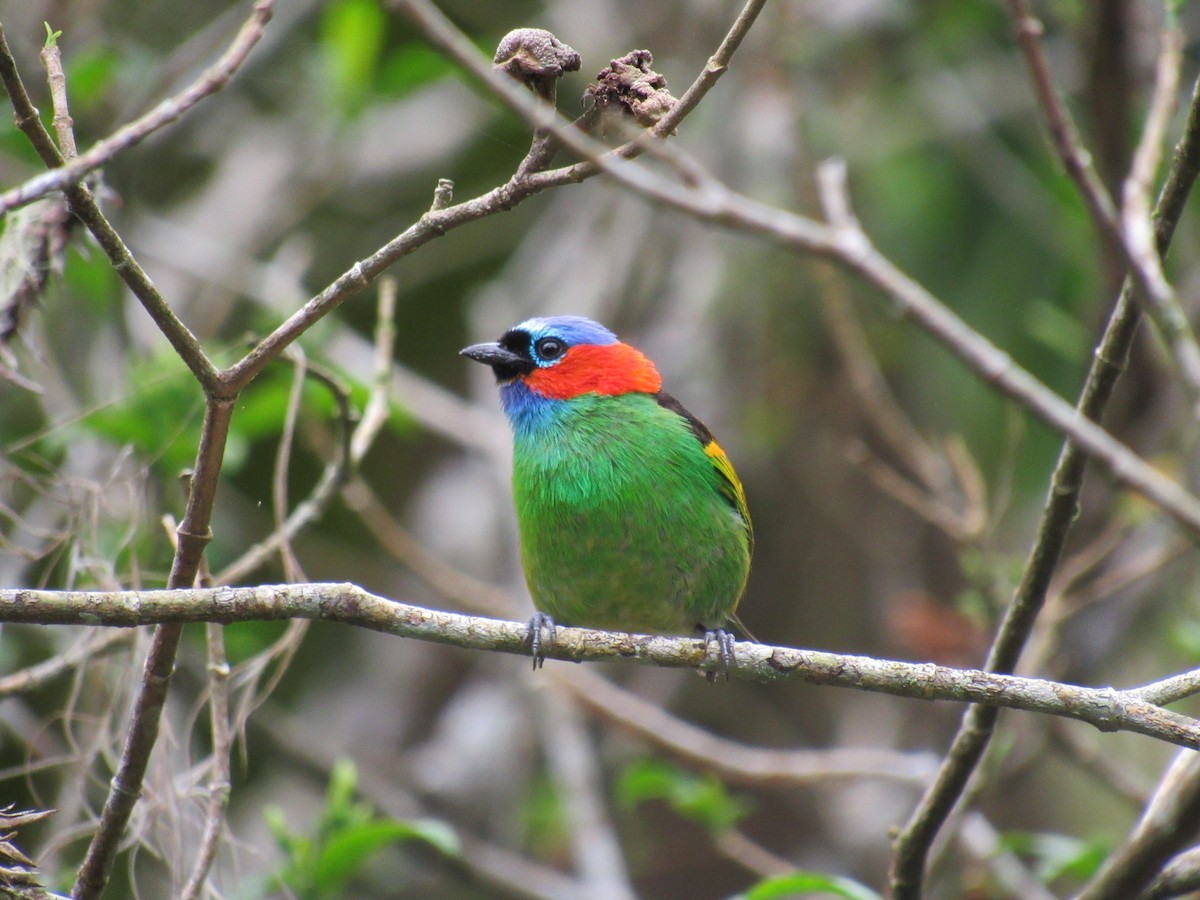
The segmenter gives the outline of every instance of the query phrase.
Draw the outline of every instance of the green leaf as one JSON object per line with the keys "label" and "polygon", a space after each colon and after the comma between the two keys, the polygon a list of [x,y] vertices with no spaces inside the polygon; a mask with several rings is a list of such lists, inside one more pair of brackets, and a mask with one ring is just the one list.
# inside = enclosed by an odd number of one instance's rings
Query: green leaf
{"label": "green leaf", "polygon": [[315,885],[321,893],[337,894],[351,877],[361,869],[369,857],[386,845],[406,841],[418,841],[428,844],[447,856],[458,856],[461,852],[461,845],[456,832],[446,823],[433,820],[420,820],[378,819],[342,829],[326,842],[315,865]]}
{"label": "green leaf", "polygon": [[286,857],[284,865],[270,879],[274,889],[287,887],[291,895],[308,900],[344,897],[346,885],[363,867],[371,856],[387,845],[405,841],[421,841],[447,856],[460,856],[462,849],[457,833],[446,823],[428,819],[408,820],[376,818],[368,803],[357,801],[357,771],[351,760],[339,759],[333,764],[324,806],[309,836],[290,831],[282,810],[270,806],[263,812],[266,823]]}
{"label": "green leaf", "polygon": [[[203,397],[193,378],[176,355],[164,350],[149,359],[133,362],[127,373],[127,391],[121,400],[92,412],[79,422],[81,427],[118,445],[134,447],[161,472],[172,478],[193,461],[199,439]],[[64,429],[60,437],[69,439],[69,429]],[[227,453],[226,466],[231,462]]]}
{"label": "green leaf", "polygon": [[48,48],[57,46],[57,39],[62,35],[62,31],[53,31],[48,22],[43,22],[46,30],[46,40],[44,46]]}
{"label": "green leaf", "polygon": [[[248,621],[229,623],[225,628],[226,654],[231,664],[239,664],[262,652],[270,645],[281,637],[286,627],[285,622],[262,622]],[[203,646],[204,636],[197,629],[194,638],[198,646]]]}
{"label": "green leaf", "polygon": [[1068,312],[1046,299],[1039,298],[1031,301],[1025,320],[1030,335],[1045,347],[1068,361],[1078,359],[1082,348],[1086,347],[1089,336],[1083,323],[1077,315]]}
{"label": "green leaf", "polygon": [[[63,278],[66,289],[86,303],[89,310],[103,316],[109,316],[120,295],[121,282],[108,260],[102,253],[93,252],[85,253],[74,247],[68,252]],[[74,82],[72,82],[72,97],[74,97]]]}
{"label": "green leaf", "polygon": [[352,811],[355,807],[354,796],[357,785],[357,769],[352,761],[345,758],[336,760],[332,769],[327,793],[326,812],[325,818],[333,820],[344,819],[348,811]]}
{"label": "green leaf", "polygon": [[537,854],[543,858],[551,858],[569,852],[568,842],[569,828],[559,783],[548,777],[536,777],[523,794],[519,811],[523,846],[535,849]]}
{"label": "green leaf", "polygon": [[881,900],[881,895],[869,888],[855,881],[842,877],[800,871],[786,875],[770,877],[759,882],[743,895],[738,900],[780,900],[812,894],[833,895],[850,900]]}
{"label": "green leaf", "polygon": [[1048,884],[1060,878],[1067,877],[1078,880],[1086,880],[1095,874],[1107,856],[1109,849],[1098,841],[1089,841],[1067,835],[1047,833],[1012,832],[1004,834],[1000,845],[1014,852],[1034,858],[1036,865],[1036,873],[1040,880]]}
{"label": "green leaf", "polygon": [[1200,661],[1200,622],[1188,620],[1181,620],[1170,625],[1167,631],[1169,640],[1174,649],[1184,654],[1192,662]]}
{"label": "green leaf", "polygon": [[698,776],[658,760],[643,760],[626,767],[617,785],[617,795],[620,802],[628,808],[650,800],[662,800],[668,803],[675,812],[714,831],[720,831],[730,828],[750,811],[745,801],[730,795],[722,782],[713,776]]}
{"label": "green leaf", "polygon": [[332,90],[335,105],[348,115],[353,115],[361,109],[371,91],[378,67],[385,36],[387,19],[379,3],[374,0],[337,0],[325,8],[321,21],[320,34],[326,77]]}
{"label": "green leaf", "polygon": [[437,52],[424,43],[411,43],[400,48],[386,56],[382,63],[378,83],[380,91],[392,97],[401,97],[419,88],[456,72],[445,56]]}
{"label": "green leaf", "polygon": [[[109,99],[120,61],[118,56],[109,46],[93,45],[72,54],[69,60],[70,103],[73,110],[81,112],[91,110]],[[100,254],[96,255],[107,265],[107,260]]]}

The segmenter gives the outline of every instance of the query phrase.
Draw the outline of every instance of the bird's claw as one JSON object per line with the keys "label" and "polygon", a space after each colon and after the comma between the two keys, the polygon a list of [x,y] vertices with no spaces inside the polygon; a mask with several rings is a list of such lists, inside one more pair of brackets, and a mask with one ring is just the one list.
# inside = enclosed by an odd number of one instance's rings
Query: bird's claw
{"label": "bird's claw", "polygon": [[[728,682],[730,670],[735,661],[734,654],[734,645],[735,641],[733,635],[720,628],[712,630],[705,630],[703,638],[703,646],[706,654],[710,644],[715,641],[717,644],[721,670]],[[717,671],[711,670],[706,673],[706,677],[710,684],[714,683],[717,677]]]}
{"label": "bird's claw", "polygon": [[[528,639],[530,644],[534,671],[544,666],[545,659],[544,648],[553,646],[556,640],[556,626],[552,617],[542,612],[538,612],[530,618],[527,628]],[[541,637],[543,628],[548,632],[548,639],[544,646]]]}

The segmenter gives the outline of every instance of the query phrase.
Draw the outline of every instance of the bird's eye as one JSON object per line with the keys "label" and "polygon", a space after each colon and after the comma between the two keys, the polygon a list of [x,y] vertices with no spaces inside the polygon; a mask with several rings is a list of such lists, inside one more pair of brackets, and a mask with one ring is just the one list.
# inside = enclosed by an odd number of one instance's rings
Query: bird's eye
{"label": "bird's eye", "polygon": [[536,341],[535,348],[537,354],[542,360],[549,361],[556,359],[562,355],[566,350],[566,346],[564,342],[556,338],[550,337],[546,337]]}

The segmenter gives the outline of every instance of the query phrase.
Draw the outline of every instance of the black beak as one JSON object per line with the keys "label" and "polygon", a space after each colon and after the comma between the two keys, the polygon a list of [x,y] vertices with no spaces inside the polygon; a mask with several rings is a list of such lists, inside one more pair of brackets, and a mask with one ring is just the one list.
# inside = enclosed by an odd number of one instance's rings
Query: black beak
{"label": "black beak", "polygon": [[491,366],[498,380],[507,381],[532,371],[536,367],[531,360],[494,342],[472,345],[460,351],[460,355],[481,363]]}

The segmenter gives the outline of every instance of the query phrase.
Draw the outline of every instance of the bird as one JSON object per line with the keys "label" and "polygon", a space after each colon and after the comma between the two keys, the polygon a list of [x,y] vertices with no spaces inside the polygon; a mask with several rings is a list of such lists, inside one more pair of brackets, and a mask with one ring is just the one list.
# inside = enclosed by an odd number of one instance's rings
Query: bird
{"label": "bird", "polygon": [[523,568],[537,613],[530,619],[528,635],[535,670],[544,663],[544,647],[555,643],[555,624],[628,632],[684,635],[702,633],[705,651],[714,640],[726,679],[734,662],[734,639],[724,626],[733,621],[747,582],[753,550],[753,531],[745,492],[732,464],[708,428],[662,388],[662,378],[650,359],[602,325],[583,316],[532,317],[509,329],[496,341],[467,346],[460,355],[491,367],[499,387],[500,403],[513,431],[513,489]]}

